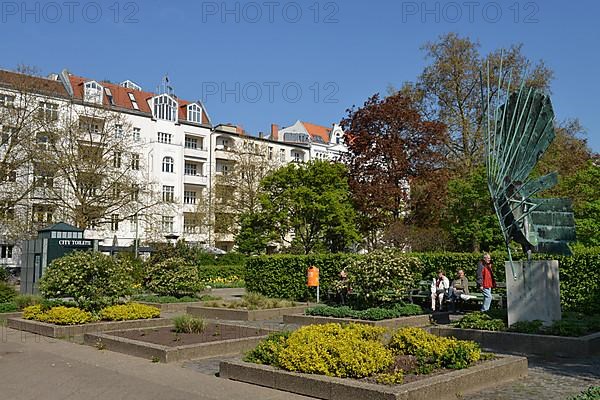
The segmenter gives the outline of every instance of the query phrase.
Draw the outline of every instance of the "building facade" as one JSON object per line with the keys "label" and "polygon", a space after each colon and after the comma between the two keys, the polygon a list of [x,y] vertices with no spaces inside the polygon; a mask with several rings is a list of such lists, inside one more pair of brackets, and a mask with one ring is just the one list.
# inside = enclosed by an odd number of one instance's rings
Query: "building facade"
{"label": "building facade", "polygon": [[[127,151],[117,150],[112,155],[110,174],[128,174],[142,186],[143,200],[137,198],[137,192],[127,192],[136,203],[146,203],[142,208],[116,206],[106,215],[86,222],[86,238],[97,239],[104,245],[130,246],[134,243],[166,240],[166,236],[182,238],[186,241],[215,246],[227,251],[233,248],[233,233],[219,229],[219,221],[229,214],[228,208],[217,209],[215,200],[222,188],[236,185],[235,181],[224,179],[236,173],[248,181],[248,174],[242,171],[245,162],[261,162],[269,168],[292,162],[304,162],[314,159],[338,159],[345,150],[341,128],[335,125],[331,128],[300,122],[280,130],[274,125],[269,136],[251,136],[235,125],[214,125],[203,103],[179,99],[166,84],[159,93],[145,91],[131,80],[112,83],[77,76],[65,71],[43,78],[0,70],[0,110],[18,110],[34,107],[36,115],[50,116],[54,125],[64,126],[56,132],[68,132],[68,124],[77,124],[80,130],[99,142],[107,135],[127,138]],[[20,230],[11,226],[13,220],[22,222],[21,231],[33,232],[37,228],[59,221],[75,223],[78,218],[57,203],[48,202],[48,190],[38,190],[41,182],[55,194],[69,192],[69,176],[51,175],[32,163],[18,167],[28,172],[19,175],[15,182],[2,182],[3,191],[23,194],[14,199],[14,204],[5,210],[0,235],[0,265],[17,266],[19,257],[18,240],[12,233]],[[3,133],[0,156],[8,154],[11,144],[11,130],[16,117],[0,113],[0,129]],[[29,133],[36,136],[36,146],[54,144],[46,128],[32,126]],[[15,187],[20,179],[24,187],[31,186],[30,190],[20,191]],[[76,203],[79,186],[70,190]],[[80,162],[86,164],[85,153]],[[245,199],[241,192],[239,202]]]}

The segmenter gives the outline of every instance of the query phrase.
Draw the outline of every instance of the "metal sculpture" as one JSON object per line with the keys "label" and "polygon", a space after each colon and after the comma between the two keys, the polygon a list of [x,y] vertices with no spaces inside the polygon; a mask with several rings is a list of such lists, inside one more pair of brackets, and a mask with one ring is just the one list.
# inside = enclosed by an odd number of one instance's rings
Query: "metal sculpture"
{"label": "metal sculpture", "polygon": [[[557,172],[541,176],[531,175],[535,165],[555,138],[554,121],[554,113],[549,96],[525,85],[524,78],[518,90],[511,92],[512,70],[506,82],[502,81],[503,72],[501,59],[497,89],[493,95],[490,89],[490,67],[488,62],[487,71],[487,92],[484,96],[483,78],[481,87],[484,115],[487,129],[484,137],[488,186],[494,206],[506,244],[510,261],[512,267],[512,256],[509,244],[512,239],[520,244],[530,260],[533,252],[556,254],[571,254],[567,242],[575,240],[574,218],[570,199],[558,198],[533,198],[537,193],[551,188],[557,184]],[[516,278],[513,266],[513,276]]]}

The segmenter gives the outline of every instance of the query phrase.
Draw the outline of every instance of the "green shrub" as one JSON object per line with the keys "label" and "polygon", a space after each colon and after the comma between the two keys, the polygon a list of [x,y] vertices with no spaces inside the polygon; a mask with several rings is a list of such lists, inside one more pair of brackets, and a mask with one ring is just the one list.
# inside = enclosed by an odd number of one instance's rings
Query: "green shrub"
{"label": "green shrub", "polygon": [[127,259],[118,260],[98,252],[85,252],[75,251],[52,261],[41,280],[39,286],[40,291],[44,297],[51,298],[73,297],[79,306],[87,310],[97,310],[116,301],[121,297],[130,294],[132,289],[132,265]]}
{"label": "green shrub", "polygon": [[412,287],[420,279],[423,267],[419,259],[407,254],[392,250],[385,250],[370,253],[351,262],[347,269],[349,283],[353,290],[365,304],[378,304],[396,301],[405,297],[408,289]]}
{"label": "green shrub", "polygon": [[467,329],[473,329],[495,331],[502,331],[506,329],[506,325],[504,321],[500,319],[494,319],[485,313],[481,312],[473,312],[466,315],[459,321],[454,325],[460,328]]}
{"label": "green shrub", "polygon": [[23,310],[24,308],[35,304],[39,304],[42,300],[42,296],[28,295],[19,295],[15,297],[14,301],[16,305],[19,310]]}
{"label": "green shrub", "polygon": [[310,308],[305,311],[306,315],[322,316],[326,317],[359,319],[377,321],[387,319],[397,318],[405,316],[418,315],[424,313],[420,306],[412,304],[404,304],[400,303],[390,308],[383,308],[379,307],[375,308],[371,308],[364,310],[355,310],[347,306],[337,307],[322,305]]}
{"label": "green shrub", "polygon": [[532,334],[536,334],[540,333],[540,331],[543,325],[543,321],[539,320],[534,320],[532,321],[521,321],[517,322],[510,326],[508,330],[514,332]]}
{"label": "green shrub", "polygon": [[278,359],[280,351],[283,349],[289,336],[290,336],[291,332],[288,331],[284,332],[276,332],[272,333],[264,340],[259,343],[256,347],[245,354],[244,361],[259,364],[270,365],[278,367],[279,366]]}
{"label": "green shrub", "polygon": [[192,316],[185,314],[173,318],[175,333],[201,334],[206,328],[206,322],[201,318]]}
{"label": "green shrub", "polygon": [[12,302],[7,302],[3,303],[0,303],[0,313],[7,313],[14,312],[18,311],[18,307],[17,307],[16,303]]}
{"label": "green shrub", "polygon": [[101,320],[116,321],[146,319],[156,318],[160,316],[160,310],[153,306],[136,303],[128,303],[128,304],[108,306],[100,311],[99,316]]}
{"label": "green shrub", "polygon": [[158,263],[148,265],[147,269],[146,284],[146,288],[155,294],[179,297],[189,295],[193,295],[204,288],[199,279],[198,270],[195,266],[186,263],[186,261],[180,258],[171,258]]}
{"label": "green shrub", "polygon": [[278,363],[281,368],[292,371],[342,377],[362,378],[381,372],[393,364],[394,360],[392,353],[379,341],[386,329],[357,324],[350,324],[342,326],[338,324],[304,326],[291,333],[285,342],[285,346],[278,353]]}
{"label": "green shrub", "polygon": [[10,276],[9,270],[4,267],[5,266],[0,265],[0,282],[7,282]]}
{"label": "green shrub", "polygon": [[0,281],[0,303],[12,302],[18,294],[17,293],[14,287],[14,286],[2,281]]}
{"label": "green shrub", "polygon": [[592,386],[587,389],[578,395],[570,397],[569,398],[568,400],[600,400],[600,386]]}

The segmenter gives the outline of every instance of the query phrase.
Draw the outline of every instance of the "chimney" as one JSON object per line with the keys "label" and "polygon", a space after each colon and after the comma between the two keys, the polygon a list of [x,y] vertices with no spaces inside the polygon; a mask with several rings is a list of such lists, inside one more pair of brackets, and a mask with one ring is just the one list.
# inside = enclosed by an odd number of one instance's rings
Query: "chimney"
{"label": "chimney", "polygon": [[278,125],[274,124],[271,124],[271,139],[274,140],[278,140],[278,133],[279,129]]}
{"label": "chimney", "polygon": [[261,140],[262,139],[264,138],[264,133],[261,131],[259,131],[258,136]]}

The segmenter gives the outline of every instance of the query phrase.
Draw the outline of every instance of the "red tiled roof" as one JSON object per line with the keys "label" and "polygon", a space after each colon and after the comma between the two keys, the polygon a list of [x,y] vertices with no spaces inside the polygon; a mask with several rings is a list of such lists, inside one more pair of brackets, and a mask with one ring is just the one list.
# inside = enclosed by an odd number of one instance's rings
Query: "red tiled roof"
{"label": "red tiled roof", "polygon": [[[148,101],[157,95],[154,93],[123,87],[117,84],[100,81],[96,81],[105,88],[109,88],[112,94],[114,105],[118,107],[131,110],[135,110],[129,97],[129,93],[132,93],[138,105],[140,112],[151,114],[152,112]],[[84,89],[84,83],[93,80],[85,78],[71,75],[69,77],[74,93],[74,97],[83,101]],[[178,119],[181,121],[187,121],[187,105],[192,103],[183,99],[177,98],[178,106]],[[208,115],[202,106],[202,122],[208,125]],[[106,94],[103,97],[103,104],[109,106],[110,104]]]}
{"label": "red tiled roof", "polygon": [[329,143],[330,139],[330,136],[332,129],[327,127],[314,124],[302,121],[302,123],[312,138],[313,137],[318,136],[322,138],[325,143]]}
{"label": "red tiled roof", "polygon": [[50,96],[68,97],[68,94],[62,82],[55,80],[4,70],[0,70],[0,85],[19,91],[31,91]]}

